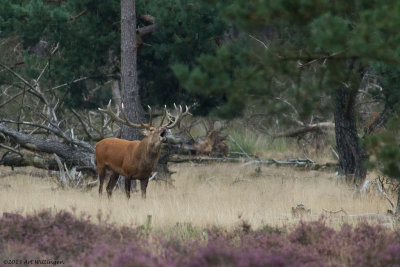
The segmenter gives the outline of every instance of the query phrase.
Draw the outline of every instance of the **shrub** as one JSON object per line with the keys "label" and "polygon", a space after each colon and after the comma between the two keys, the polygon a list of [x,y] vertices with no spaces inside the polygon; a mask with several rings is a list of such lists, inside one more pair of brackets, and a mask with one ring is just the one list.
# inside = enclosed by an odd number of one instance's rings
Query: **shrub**
{"label": "shrub", "polygon": [[47,210],[23,217],[17,214],[4,213],[0,220],[0,258],[5,259],[42,259],[61,260],[68,265],[91,266],[344,266],[398,266],[400,261],[400,236],[398,232],[388,230],[378,225],[360,224],[356,227],[345,225],[337,231],[326,226],[323,219],[313,222],[302,222],[291,231],[266,226],[254,231],[249,227],[240,227],[232,231],[212,226],[206,234],[185,240],[172,236],[158,235],[151,231],[144,231],[139,228],[118,227],[102,222],[98,224],[91,223],[90,218],[83,216],[78,217],[66,211],[60,211],[54,214]]}

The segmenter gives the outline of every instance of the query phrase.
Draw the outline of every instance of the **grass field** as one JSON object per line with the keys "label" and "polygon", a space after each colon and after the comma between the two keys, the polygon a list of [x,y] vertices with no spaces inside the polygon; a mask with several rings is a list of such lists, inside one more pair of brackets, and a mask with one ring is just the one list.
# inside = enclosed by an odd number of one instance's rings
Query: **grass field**
{"label": "grass field", "polygon": [[[262,167],[260,172],[255,165],[247,166],[238,163],[205,165],[183,164],[170,166],[173,171],[174,187],[168,186],[160,182],[149,182],[147,200],[142,200],[139,193],[134,195],[128,201],[121,190],[116,190],[111,198],[99,197],[96,187],[89,191],[58,188],[55,178],[35,178],[24,175],[16,175],[0,179],[0,259],[3,264],[65,264],[69,266],[382,266],[397,266],[400,261],[400,236],[398,226],[390,219],[386,221],[351,215],[370,214],[385,214],[389,206],[388,201],[372,191],[361,196],[354,194],[352,189],[331,172],[301,171],[288,167]],[[300,216],[294,216],[291,209],[301,203],[310,211]],[[347,215],[342,212],[327,214],[324,209],[330,211],[344,210]]]}
{"label": "grass field", "polygon": [[292,208],[303,203],[311,212],[302,216],[302,220],[317,220],[322,214],[326,214],[328,226],[339,227],[345,222],[351,222],[342,212],[329,216],[323,209],[334,211],[342,209],[349,214],[374,213],[385,214],[389,206],[388,201],[377,194],[371,193],[361,196],[355,196],[351,187],[344,183],[332,172],[302,171],[286,167],[261,167],[261,172],[256,171],[256,165],[246,166],[239,164],[216,164],[208,165],[180,164],[171,166],[171,170],[177,172],[173,176],[175,189],[160,182],[150,182],[146,200],[141,200],[140,193],[134,194],[129,201],[121,190],[115,190],[111,200],[104,195],[99,197],[96,187],[89,191],[83,191],[76,189],[59,189],[53,178],[37,178],[21,175],[0,178],[0,212],[17,212],[21,214],[30,214],[41,209],[50,209],[55,212],[65,209],[79,214],[84,213],[90,215],[94,222],[106,220],[119,226],[137,226],[146,224],[149,214],[152,218],[151,227],[158,231],[167,231],[179,224],[192,226],[196,228],[208,227],[213,225],[230,229],[245,221],[255,229],[264,225],[279,226],[293,225],[299,221],[301,217],[292,215]]}

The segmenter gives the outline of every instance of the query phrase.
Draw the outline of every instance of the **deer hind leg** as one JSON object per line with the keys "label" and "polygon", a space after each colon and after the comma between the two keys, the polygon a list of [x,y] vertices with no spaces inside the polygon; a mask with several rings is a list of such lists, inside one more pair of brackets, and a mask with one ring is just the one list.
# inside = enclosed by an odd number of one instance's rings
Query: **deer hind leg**
{"label": "deer hind leg", "polygon": [[118,180],[119,176],[119,174],[115,172],[113,172],[107,185],[107,189],[106,187],[108,197],[110,198],[112,196],[112,192]]}
{"label": "deer hind leg", "polygon": [[99,180],[99,195],[101,195],[103,190],[103,184],[106,176],[107,170],[107,169],[105,166],[101,168],[98,168]]}
{"label": "deer hind leg", "polygon": [[140,180],[141,191],[141,195],[144,200],[146,197],[146,191],[149,179],[148,178],[144,180]]}
{"label": "deer hind leg", "polygon": [[131,179],[128,178],[130,177],[125,177],[125,189],[126,195],[129,200],[130,197],[131,183]]}

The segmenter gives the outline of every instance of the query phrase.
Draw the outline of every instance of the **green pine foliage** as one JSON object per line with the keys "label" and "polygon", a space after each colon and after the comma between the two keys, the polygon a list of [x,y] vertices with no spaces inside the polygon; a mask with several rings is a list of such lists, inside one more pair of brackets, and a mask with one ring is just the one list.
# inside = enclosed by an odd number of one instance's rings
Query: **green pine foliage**
{"label": "green pine foliage", "polygon": [[[24,66],[19,68],[18,72],[30,80],[34,79],[38,76],[50,57],[50,52],[58,43],[58,52],[51,56],[50,65],[41,82],[42,87],[48,88],[72,81],[79,78],[88,77],[97,82],[104,82],[107,76],[115,74],[116,66],[112,65],[109,59],[110,54],[119,55],[119,1],[106,1],[99,3],[91,0],[79,1],[49,1],[36,0],[32,1],[2,1],[4,13],[0,13],[0,28],[2,32],[2,38],[16,37],[21,40]],[[81,96],[88,95],[91,88],[86,82],[77,82],[61,89],[60,96],[67,97],[66,106],[94,108],[99,105],[98,98],[89,99]],[[45,53],[39,55],[33,51],[40,41],[45,42]]]}
{"label": "green pine foliage", "polygon": [[[59,94],[66,99],[65,105],[77,108],[95,108],[105,103],[111,96],[108,87],[102,84],[111,79],[119,79],[120,49],[120,1],[116,0],[97,1],[93,0],[49,1],[38,0],[28,1],[7,1],[0,2],[0,22],[1,38],[18,37],[23,47],[23,67],[19,67],[18,72],[32,79],[37,77],[47,62],[49,55],[41,56],[32,53],[32,49],[42,40],[48,43],[47,52],[58,43],[58,52],[51,57],[50,67],[41,81],[42,86],[49,87],[70,82],[82,77],[90,77],[90,82],[86,81],[74,83],[62,88]],[[170,67],[177,61],[190,65],[194,62],[196,57],[204,53],[210,53],[217,48],[218,40],[227,28],[217,14],[216,9],[203,5],[201,1],[171,0],[167,1],[161,0],[153,1],[137,0],[137,26],[142,27],[148,25],[140,19],[140,14],[151,14],[160,28],[149,35],[145,36],[138,53],[138,61],[140,93],[144,104],[161,105],[177,102],[192,102],[186,91],[182,90]],[[100,94],[92,92],[94,87],[104,86]]]}
{"label": "green pine foliage", "polygon": [[[144,14],[152,14],[155,18],[155,22],[161,26],[160,29],[145,37],[143,46],[139,50],[138,62],[139,74],[140,93],[144,102],[162,105],[177,102],[183,102],[188,104],[193,102],[192,96],[187,94],[187,91],[183,90],[171,68],[177,61],[190,66],[194,64],[197,57],[203,54],[211,54],[218,46],[218,42],[226,29],[226,25],[218,15],[217,10],[213,7],[206,6],[200,1],[176,0],[159,0],[157,1],[143,1],[139,7],[144,8],[138,11]],[[205,101],[203,96],[199,101]]]}
{"label": "green pine foliage", "polygon": [[308,115],[324,93],[329,93],[341,83],[350,80],[350,86],[358,88],[360,72],[349,70],[347,66],[349,60],[356,60],[354,70],[366,69],[373,61],[392,63],[400,62],[400,50],[397,44],[400,40],[400,35],[397,30],[400,25],[398,17],[400,13],[400,4],[390,1],[381,2],[361,1],[284,1],[248,1],[237,0],[228,2],[222,1],[210,1],[210,5],[217,6],[221,15],[232,28],[232,32],[237,32],[232,41],[228,42],[211,55],[202,55],[198,60],[198,65],[194,67],[188,66],[183,63],[175,66],[174,71],[188,91],[194,91],[201,95],[211,95],[220,99],[223,105],[219,105],[216,111],[219,115],[232,116],[239,114],[250,100],[267,103],[275,96],[283,96],[302,103],[304,115]]}
{"label": "green pine foliage", "polygon": [[383,129],[378,129],[378,133],[372,133],[365,136],[364,142],[370,154],[370,159],[368,163],[370,167],[377,168],[390,177],[397,179],[400,177],[400,137],[399,139],[400,128],[400,65],[389,65],[381,62],[373,65],[372,68],[373,72],[379,77],[381,88],[377,88],[372,92],[374,97],[381,100],[385,103],[384,112],[390,115],[389,121],[388,122]]}
{"label": "green pine foliage", "polygon": [[399,179],[400,175],[400,146],[399,148],[400,140],[399,136],[400,130],[399,128],[400,120],[397,114],[387,124],[385,131],[384,131],[366,136],[364,142],[370,153],[370,159],[368,163],[369,167],[376,168],[381,171],[386,175],[390,177],[395,179]]}
{"label": "green pine foliage", "polygon": [[[400,57],[400,1],[368,1],[364,0],[344,1],[312,0],[292,1],[284,0],[270,1],[264,0],[250,1],[236,0],[228,1],[205,1],[218,9],[220,15],[230,27],[231,37],[215,53],[199,56],[196,67],[183,63],[174,65],[174,71],[183,85],[190,93],[208,97],[214,101],[212,106],[207,108],[219,116],[232,117],[238,116],[250,105],[261,105],[268,113],[278,113],[288,109],[287,105],[276,101],[277,96],[297,104],[300,118],[306,118],[311,114],[323,114],[327,117],[332,116],[332,94],[344,84],[352,94],[356,94],[361,82],[362,75],[367,71],[377,74],[383,90],[375,93],[381,97],[387,108],[395,112],[400,102],[398,85]],[[376,137],[375,143],[386,142],[375,153],[380,159],[385,160],[385,172],[393,175],[396,168],[393,163],[398,159],[399,142],[392,133],[391,137]],[[393,123],[397,128],[391,132],[398,132],[398,124]]]}

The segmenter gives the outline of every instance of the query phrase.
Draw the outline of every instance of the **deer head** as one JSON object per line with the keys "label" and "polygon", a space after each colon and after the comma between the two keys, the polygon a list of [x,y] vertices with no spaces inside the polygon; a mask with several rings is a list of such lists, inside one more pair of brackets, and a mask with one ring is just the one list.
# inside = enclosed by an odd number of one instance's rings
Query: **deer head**
{"label": "deer head", "polygon": [[[143,134],[148,137],[149,140],[152,144],[162,142],[166,140],[167,130],[171,129],[175,127],[179,124],[183,117],[191,114],[187,105],[184,112],[180,104],[178,109],[175,103],[174,106],[176,115],[171,114],[164,105],[164,113],[161,121],[159,126],[152,126],[152,110],[150,106],[148,106],[149,122],[145,123],[139,121],[139,124],[131,122],[127,117],[124,108],[124,104],[121,106],[123,118],[120,117],[120,112],[118,108],[117,113],[114,113],[111,108],[111,99],[108,104],[106,109],[98,108],[99,111],[109,115],[111,119],[117,122],[134,128],[141,129]],[[167,117],[167,123],[165,124],[163,123]]]}

